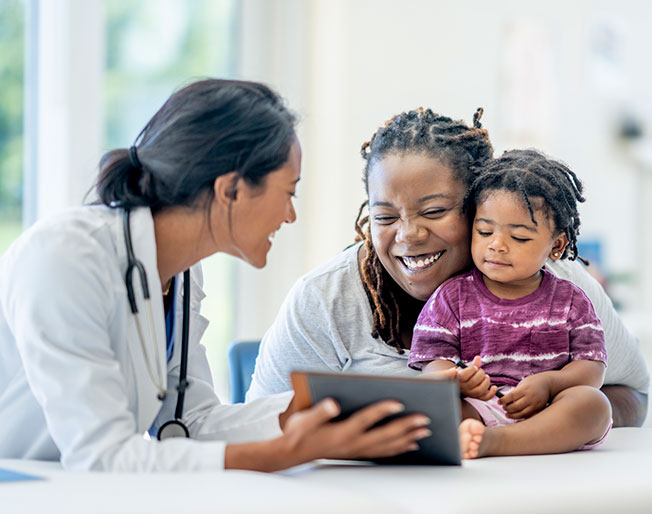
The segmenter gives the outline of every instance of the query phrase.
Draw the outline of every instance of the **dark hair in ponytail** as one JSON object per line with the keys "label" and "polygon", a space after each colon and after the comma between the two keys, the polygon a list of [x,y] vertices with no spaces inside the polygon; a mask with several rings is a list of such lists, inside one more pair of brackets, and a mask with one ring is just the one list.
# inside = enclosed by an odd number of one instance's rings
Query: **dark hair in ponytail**
{"label": "dark hair in ponytail", "polygon": [[266,175],[282,166],[287,161],[294,138],[295,115],[287,109],[280,96],[263,84],[245,81],[206,79],[191,84],[174,93],[146,125],[130,149],[118,149],[107,152],[100,160],[100,173],[95,187],[100,202],[108,206],[119,206],[127,209],[149,206],[153,213],[175,206],[196,207],[199,200],[208,206],[213,198],[213,185],[216,178],[233,171],[251,186],[260,185]]}

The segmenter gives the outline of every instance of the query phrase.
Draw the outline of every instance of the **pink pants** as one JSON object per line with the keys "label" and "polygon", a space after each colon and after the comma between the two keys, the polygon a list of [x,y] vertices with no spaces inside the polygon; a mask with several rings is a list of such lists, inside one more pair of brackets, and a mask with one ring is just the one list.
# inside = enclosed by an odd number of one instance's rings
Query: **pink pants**
{"label": "pink pants", "polygon": [[[507,413],[499,402],[499,398],[495,396],[485,402],[475,398],[464,398],[464,400],[472,406],[479,414],[486,427],[499,427],[513,424],[523,419],[513,419],[508,417]],[[609,426],[603,436],[597,441],[593,443],[581,446],[576,450],[589,450],[594,449],[602,445],[605,439],[612,427],[613,422],[612,420]],[[504,395],[515,388],[511,386],[500,386],[499,390]]]}

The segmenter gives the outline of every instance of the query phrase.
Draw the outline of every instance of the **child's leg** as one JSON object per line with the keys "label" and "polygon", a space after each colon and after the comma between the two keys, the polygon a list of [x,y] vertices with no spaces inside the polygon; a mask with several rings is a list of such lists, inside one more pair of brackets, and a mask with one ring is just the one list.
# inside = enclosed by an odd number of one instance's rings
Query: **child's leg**
{"label": "child's leg", "polygon": [[608,399],[597,389],[587,386],[576,386],[565,390],[556,395],[550,405],[532,417],[511,425],[498,427],[485,427],[475,419],[465,419],[459,427],[460,441],[463,458],[473,458],[485,456],[561,453],[574,450],[583,445],[598,441],[608,429],[611,421],[611,409]]}
{"label": "child's leg", "polygon": [[461,404],[461,415],[463,420],[471,418],[471,419],[475,419],[482,422],[482,418],[476,409],[470,404],[462,399]]}

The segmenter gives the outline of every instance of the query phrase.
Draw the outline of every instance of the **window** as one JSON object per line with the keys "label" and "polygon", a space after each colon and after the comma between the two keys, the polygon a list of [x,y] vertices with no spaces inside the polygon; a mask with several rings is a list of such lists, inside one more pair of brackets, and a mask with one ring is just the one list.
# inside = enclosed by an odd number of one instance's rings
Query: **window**
{"label": "window", "polygon": [[23,0],[3,0],[0,4],[0,73],[0,145],[0,253],[5,251],[11,243],[20,233],[22,228],[23,182],[23,125],[24,71],[24,42],[25,8]]}
{"label": "window", "polygon": [[[237,10],[235,0],[147,0],[136,2],[129,0],[106,0],[104,4],[106,28],[105,110],[105,149],[129,147],[145,124],[173,91],[192,80],[208,76],[231,77],[235,75],[235,31]],[[203,261],[204,285],[207,295],[202,305],[202,313],[211,322],[203,338],[214,374],[215,386],[222,401],[228,401],[227,346],[233,336],[233,261],[225,255],[217,255]]]}

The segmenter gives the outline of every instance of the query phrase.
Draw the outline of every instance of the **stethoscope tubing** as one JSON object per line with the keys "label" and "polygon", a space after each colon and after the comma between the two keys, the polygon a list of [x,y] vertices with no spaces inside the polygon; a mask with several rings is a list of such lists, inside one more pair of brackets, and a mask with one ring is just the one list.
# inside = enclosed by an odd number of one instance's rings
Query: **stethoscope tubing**
{"label": "stethoscope tubing", "polygon": [[[133,287],[133,271],[137,271],[141,282],[146,313],[148,320],[152,340],[156,345],[156,339],[149,287],[147,277],[144,266],[134,255],[130,226],[130,209],[123,209],[122,217],[125,243],[128,263],[125,275],[125,281],[130,308],[135,320],[139,340],[148,372],[155,386],[159,391],[156,397],[161,401],[165,400],[168,391],[163,387],[164,379],[161,374],[161,365],[158,349],[154,347],[154,354],[158,373],[154,373],[152,364],[145,344]],[[175,418],[162,425],[157,438],[162,439],[162,431],[166,426],[177,425],[188,438],[189,433],[182,421],[185,392],[188,386],[187,375],[189,344],[190,278],[190,270],[184,270],[184,279],[182,334],[182,341],[179,380],[176,390],[178,395],[175,411]]]}
{"label": "stethoscope tubing", "polygon": [[189,345],[189,317],[188,315],[190,307],[190,273],[187,269],[184,273],[183,313],[182,334],[182,342],[179,381],[177,388],[178,394],[177,403],[175,413],[175,419],[181,420],[183,412],[183,407],[185,396],[185,391],[188,385],[187,378],[187,372]]}

